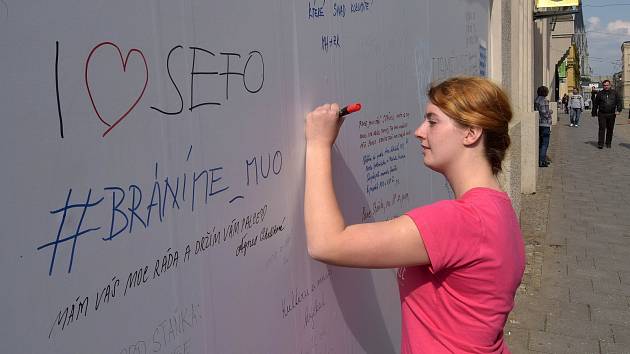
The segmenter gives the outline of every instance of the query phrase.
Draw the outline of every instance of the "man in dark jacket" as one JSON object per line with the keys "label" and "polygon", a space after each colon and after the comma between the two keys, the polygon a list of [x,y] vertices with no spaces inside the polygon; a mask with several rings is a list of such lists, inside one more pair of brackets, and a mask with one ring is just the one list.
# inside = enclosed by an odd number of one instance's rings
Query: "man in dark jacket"
{"label": "man in dark jacket", "polygon": [[602,81],[603,91],[598,92],[593,101],[593,107],[591,113],[592,116],[597,116],[599,125],[598,136],[598,148],[602,149],[605,142],[606,148],[611,148],[612,137],[615,124],[616,113],[622,111],[622,103],[620,98],[616,91],[611,88],[611,84],[609,80]]}

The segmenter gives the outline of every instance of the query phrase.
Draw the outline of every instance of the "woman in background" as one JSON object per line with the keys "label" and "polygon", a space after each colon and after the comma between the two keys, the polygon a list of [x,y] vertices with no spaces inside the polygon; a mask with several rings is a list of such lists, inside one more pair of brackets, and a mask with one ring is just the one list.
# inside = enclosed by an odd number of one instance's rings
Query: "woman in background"
{"label": "woman in background", "polygon": [[547,152],[550,140],[552,120],[552,112],[549,107],[549,102],[547,98],[549,91],[546,86],[540,86],[537,90],[537,96],[535,100],[535,108],[538,112],[539,122],[539,167],[548,167],[550,162],[547,157]]}
{"label": "woman in background", "polygon": [[351,267],[378,268],[400,267],[398,278],[401,302],[402,324],[401,353],[504,353],[509,352],[503,338],[503,327],[513,306],[515,292],[521,281],[525,264],[524,247],[518,221],[509,197],[502,189],[496,177],[510,142],[507,127],[513,115],[507,97],[499,87],[484,78],[460,77],[447,80],[429,89],[425,119],[415,132],[422,150],[424,164],[445,176],[455,194],[456,200],[445,200],[411,210],[404,215],[388,221],[351,225],[346,225],[337,202],[332,179],[331,150],[342,123],[337,104],[324,104],[307,115],[306,132],[305,220],[308,250],[310,256],[325,263]]}

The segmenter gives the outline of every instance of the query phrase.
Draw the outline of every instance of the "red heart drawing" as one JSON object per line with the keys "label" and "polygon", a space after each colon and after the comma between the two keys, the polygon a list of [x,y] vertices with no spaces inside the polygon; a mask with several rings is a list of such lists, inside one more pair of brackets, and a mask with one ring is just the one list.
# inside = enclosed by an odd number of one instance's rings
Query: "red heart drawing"
{"label": "red heart drawing", "polygon": [[[85,71],[85,81],[88,94],[95,112],[100,120],[106,125],[108,126],[107,130],[103,133],[102,137],[104,137],[130,113],[138,103],[142,97],[146,89],[148,82],[148,65],[143,53],[138,49],[134,48],[129,50],[125,58],[124,59],[122,53],[117,45],[111,42],[102,42],[92,49],[86,60]],[[123,68],[123,72],[125,72],[129,57],[134,52],[140,55],[145,65],[145,82],[142,91],[124,114],[117,118],[113,124],[108,123],[101,115],[96,107],[90,88],[88,77],[88,68],[93,54],[101,47],[108,45],[113,47],[117,50],[121,60]]]}

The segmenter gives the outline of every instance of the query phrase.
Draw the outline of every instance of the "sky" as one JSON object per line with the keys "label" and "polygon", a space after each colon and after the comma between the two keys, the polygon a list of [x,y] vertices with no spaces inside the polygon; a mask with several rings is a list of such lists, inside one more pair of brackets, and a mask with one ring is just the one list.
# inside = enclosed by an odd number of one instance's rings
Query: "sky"
{"label": "sky", "polygon": [[594,76],[605,75],[611,75],[621,70],[621,44],[625,41],[630,41],[630,0],[582,0],[583,16],[587,33],[587,39],[590,65]]}

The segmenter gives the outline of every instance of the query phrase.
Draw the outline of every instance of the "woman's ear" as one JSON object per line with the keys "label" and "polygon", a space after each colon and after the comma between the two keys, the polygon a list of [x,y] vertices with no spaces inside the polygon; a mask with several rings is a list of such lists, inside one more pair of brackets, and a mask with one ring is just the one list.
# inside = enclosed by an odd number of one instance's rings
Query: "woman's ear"
{"label": "woman's ear", "polygon": [[463,142],[465,146],[470,146],[478,143],[478,142],[482,140],[480,139],[483,133],[483,129],[480,127],[474,126],[470,126],[472,127],[467,127],[465,133]]}

